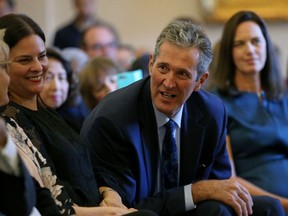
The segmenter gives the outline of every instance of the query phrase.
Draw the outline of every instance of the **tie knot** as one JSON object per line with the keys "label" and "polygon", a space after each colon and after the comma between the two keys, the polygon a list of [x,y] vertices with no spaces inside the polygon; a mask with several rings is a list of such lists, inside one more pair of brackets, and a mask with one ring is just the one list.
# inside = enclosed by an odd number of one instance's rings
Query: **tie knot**
{"label": "tie knot", "polygon": [[174,131],[175,123],[172,119],[168,119],[170,120],[166,123],[165,124],[166,129],[171,130],[169,131]]}

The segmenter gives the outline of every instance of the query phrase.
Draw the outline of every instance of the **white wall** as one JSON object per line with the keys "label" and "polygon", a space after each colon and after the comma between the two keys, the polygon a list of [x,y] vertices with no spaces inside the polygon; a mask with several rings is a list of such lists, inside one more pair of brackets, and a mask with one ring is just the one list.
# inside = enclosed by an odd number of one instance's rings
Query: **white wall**
{"label": "white wall", "polygon": [[[136,47],[146,49],[152,52],[156,38],[163,27],[175,17],[185,15],[194,17],[201,20],[200,10],[198,0],[116,0],[96,0],[95,12],[99,17],[112,23],[118,30],[121,38],[124,43],[130,43]],[[69,21],[73,16],[74,11],[70,0],[17,0],[17,12],[24,13],[30,16],[41,25],[47,36],[47,45],[51,44],[56,28]],[[272,39],[276,45],[280,48],[282,68],[283,73],[286,77],[288,53],[288,23],[268,23]],[[221,37],[221,32],[224,25],[207,25],[205,26],[212,43],[216,41]]]}

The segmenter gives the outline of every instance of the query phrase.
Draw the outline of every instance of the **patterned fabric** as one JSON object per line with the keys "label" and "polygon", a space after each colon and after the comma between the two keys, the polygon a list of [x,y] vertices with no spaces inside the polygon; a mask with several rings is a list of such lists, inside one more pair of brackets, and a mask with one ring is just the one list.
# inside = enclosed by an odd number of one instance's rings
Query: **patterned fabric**
{"label": "patterned fabric", "polygon": [[163,140],[162,155],[162,173],[163,185],[164,189],[169,189],[177,186],[178,174],[178,159],[177,155],[178,155],[177,151],[176,140],[174,136],[175,125],[174,121],[170,119],[165,125],[166,129],[165,135]]}
{"label": "patterned fabric", "polygon": [[[52,171],[50,166],[47,163],[47,161],[37,149],[33,145],[30,140],[26,135],[22,128],[21,129],[13,119],[9,119],[11,123],[7,123],[7,129],[18,149],[19,153],[23,159],[28,169],[30,174],[37,180],[41,187],[45,187],[49,189],[54,200],[56,204],[59,208],[60,213],[66,215],[74,215],[74,209],[72,208],[73,202],[69,197],[69,196],[59,181],[56,176]],[[34,171],[36,166],[37,172]],[[29,162],[32,161],[33,165]]]}
{"label": "patterned fabric", "polygon": [[41,187],[45,187],[49,189],[54,200],[58,207],[62,215],[74,215],[74,210],[71,206],[75,204],[82,206],[96,206],[99,202],[100,197],[90,162],[88,152],[86,148],[80,144],[79,135],[67,125],[65,121],[53,110],[45,108],[38,108],[38,111],[30,110],[11,101],[7,106],[1,108],[1,115],[5,118],[9,132],[17,146],[21,155],[28,167],[30,173],[37,181]]}

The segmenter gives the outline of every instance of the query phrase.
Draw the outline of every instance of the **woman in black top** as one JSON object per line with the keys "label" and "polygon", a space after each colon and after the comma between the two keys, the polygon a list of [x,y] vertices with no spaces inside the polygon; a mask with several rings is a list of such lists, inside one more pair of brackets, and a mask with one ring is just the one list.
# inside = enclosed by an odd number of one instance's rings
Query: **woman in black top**
{"label": "woman in black top", "polygon": [[[46,56],[45,35],[39,26],[30,18],[24,15],[9,14],[0,18],[0,29],[6,29],[4,40],[8,45],[10,49],[9,60],[12,62],[8,69],[10,77],[9,94],[10,101],[8,105],[1,108],[1,115],[7,120],[7,128],[19,150],[27,166],[29,171],[35,180],[37,188],[37,207],[42,215],[55,215],[59,214],[68,215],[86,215],[90,214],[97,215],[122,215],[134,211],[133,209],[128,209],[121,204],[121,199],[117,193],[111,189],[105,189],[104,198],[100,196],[97,185],[95,181],[86,148],[80,144],[79,138],[77,133],[67,125],[65,121],[53,110],[45,106],[41,101],[39,94],[43,87],[44,78],[47,70],[48,61]],[[113,202],[116,207],[97,207],[101,201],[102,198],[108,202]],[[106,204],[102,200],[102,205]],[[135,214],[142,214],[141,212]]]}

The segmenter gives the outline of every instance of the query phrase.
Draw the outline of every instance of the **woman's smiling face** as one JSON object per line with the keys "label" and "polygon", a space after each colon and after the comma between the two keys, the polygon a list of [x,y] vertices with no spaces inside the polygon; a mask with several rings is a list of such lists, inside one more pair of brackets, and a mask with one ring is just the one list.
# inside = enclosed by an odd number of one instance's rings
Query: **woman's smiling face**
{"label": "woman's smiling face", "polygon": [[21,98],[21,100],[30,99],[40,93],[43,88],[44,82],[44,77],[46,73],[48,66],[48,60],[46,54],[46,48],[43,40],[39,36],[34,34],[26,37],[19,41],[15,46],[10,49],[10,60],[12,61],[9,72],[11,81],[10,80],[9,93],[14,97]]}

